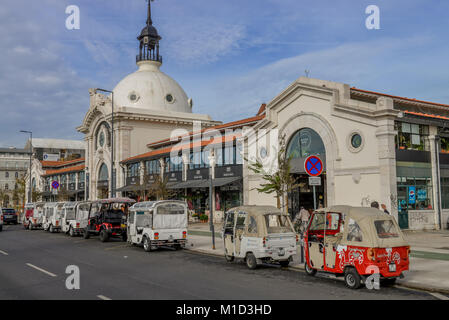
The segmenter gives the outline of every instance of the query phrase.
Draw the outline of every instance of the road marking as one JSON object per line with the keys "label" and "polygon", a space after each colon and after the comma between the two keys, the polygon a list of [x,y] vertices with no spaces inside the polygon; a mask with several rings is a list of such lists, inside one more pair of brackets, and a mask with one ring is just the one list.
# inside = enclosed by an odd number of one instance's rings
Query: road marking
{"label": "road marking", "polygon": [[4,251],[0,250],[0,253],[4,255],[8,256],[8,253]]}
{"label": "road marking", "polygon": [[28,266],[33,268],[46,274],[53,277],[57,277],[58,276],[54,274],[38,267],[29,263],[26,263],[27,266],[28,264]]}
{"label": "road marking", "polygon": [[441,300],[449,300],[449,297],[443,295],[438,293],[432,292],[430,292],[430,294],[437,298]]}
{"label": "road marking", "polygon": [[113,300],[105,296],[101,295],[97,295],[97,297],[103,300]]}

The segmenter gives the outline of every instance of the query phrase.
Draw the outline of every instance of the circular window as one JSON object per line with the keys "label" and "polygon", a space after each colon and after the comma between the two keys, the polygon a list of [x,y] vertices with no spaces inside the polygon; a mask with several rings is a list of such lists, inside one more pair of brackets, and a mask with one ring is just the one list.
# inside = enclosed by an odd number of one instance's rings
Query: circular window
{"label": "circular window", "polygon": [[166,96],[166,101],[170,103],[173,103],[174,101],[174,97],[172,96],[174,95],[168,94]]}
{"label": "circular window", "polygon": [[128,97],[131,102],[136,102],[138,101],[140,97],[139,96],[136,92],[131,92]]}
{"label": "circular window", "polygon": [[362,137],[358,134],[353,134],[351,138],[351,146],[356,149],[360,148],[360,147],[362,144]]}
{"label": "circular window", "polygon": [[363,149],[364,145],[364,140],[363,135],[360,131],[356,130],[358,131],[353,131],[347,138],[347,142],[348,148],[350,151],[355,153],[359,152]]}
{"label": "circular window", "polygon": [[264,159],[267,157],[267,151],[265,147],[262,147],[260,150],[260,156],[263,160]]}

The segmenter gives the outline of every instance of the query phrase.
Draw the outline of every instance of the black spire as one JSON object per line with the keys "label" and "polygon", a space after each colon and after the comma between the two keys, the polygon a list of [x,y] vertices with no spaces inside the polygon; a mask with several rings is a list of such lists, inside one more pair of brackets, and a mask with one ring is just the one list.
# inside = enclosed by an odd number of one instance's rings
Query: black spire
{"label": "black spire", "polygon": [[157,61],[162,63],[162,58],[159,54],[159,41],[162,39],[159,35],[156,28],[152,25],[151,10],[151,1],[155,0],[148,0],[148,13],[146,25],[142,30],[138,38],[140,45],[140,50],[137,56],[136,61]]}

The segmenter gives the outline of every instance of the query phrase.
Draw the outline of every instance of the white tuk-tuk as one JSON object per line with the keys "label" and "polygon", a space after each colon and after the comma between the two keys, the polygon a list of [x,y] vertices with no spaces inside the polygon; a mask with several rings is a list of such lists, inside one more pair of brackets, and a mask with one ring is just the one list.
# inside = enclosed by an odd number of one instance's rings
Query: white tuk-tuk
{"label": "white tuk-tuk", "polygon": [[281,212],[278,208],[270,206],[241,206],[227,211],[223,228],[223,236],[226,260],[230,262],[237,258],[244,259],[247,265],[250,269],[254,269],[259,265],[265,262],[272,263],[279,263],[282,267],[287,267],[296,253],[298,240],[289,216]]}
{"label": "white tuk-tuk", "polygon": [[183,201],[169,200],[163,201],[153,201],[136,203],[130,208],[128,217],[127,228],[128,242],[132,244],[142,244],[145,251],[149,252],[162,246],[170,246],[176,249],[180,249],[185,247],[187,240],[187,226],[188,222],[187,213],[188,208]]}
{"label": "white tuk-tuk", "polygon": [[62,232],[67,233],[68,233],[71,228],[72,224],[72,222],[74,222],[76,218],[76,214],[75,210],[77,202],[65,202],[62,209],[62,215],[61,228]]}
{"label": "white tuk-tuk", "polygon": [[64,202],[58,202],[56,203],[49,203],[45,204],[44,209],[43,225],[43,229],[50,232],[51,233],[57,232],[61,230],[61,226],[62,224],[61,219],[63,211]]}
{"label": "white tuk-tuk", "polygon": [[25,228],[30,230],[35,229],[41,228],[42,226],[44,211],[44,207],[45,203],[43,202],[37,202],[39,203],[28,204],[26,208],[27,209],[27,213],[25,216],[24,221],[23,223]]}

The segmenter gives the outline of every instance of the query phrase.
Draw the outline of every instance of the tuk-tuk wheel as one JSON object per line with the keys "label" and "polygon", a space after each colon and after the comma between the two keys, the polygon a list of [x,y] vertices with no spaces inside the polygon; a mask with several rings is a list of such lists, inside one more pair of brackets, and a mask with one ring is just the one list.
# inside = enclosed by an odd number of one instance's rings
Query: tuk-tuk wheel
{"label": "tuk-tuk wheel", "polygon": [[30,231],[31,229],[32,231],[32,224],[30,222],[28,226]]}
{"label": "tuk-tuk wheel", "polygon": [[351,289],[358,289],[361,285],[361,278],[357,271],[353,268],[349,268],[345,270],[344,280],[347,287]]}
{"label": "tuk-tuk wheel", "polygon": [[143,240],[143,247],[146,252],[151,252],[152,250],[150,240],[145,236]]}
{"label": "tuk-tuk wheel", "polygon": [[83,238],[85,239],[89,239],[90,237],[89,231],[85,229],[83,233]]}
{"label": "tuk-tuk wheel", "polygon": [[233,262],[234,260],[234,256],[232,256],[225,254],[225,258],[227,262]]}
{"label": "tuk-tuk wheel", "polygon": [[100,233],[100,238],[101,242],[107,242],[109,239],[109,235],[107,231],[103,229]]}
{"label": "tuk-tuk wheel", "polygon": [[72,227],[70,227],[69,232],[70,237],[74,237],[75,236],[74,231]]}
{"label": "tuk-tuk wheel", "polygon": [[308,263],[306,261],[305,263],[305,268],[306,274],[310,276],[314,276],[317,272],[317,270],[309,267]]}
{"label": "tuk-tuk wheel", "polygon": [[54,230],[52,225],[50,225],[49,230],[50,233],[54,233]]}
{"label": "tuk-tuk wheel", "polygon": [[246,258],[246,263],[249,269],[256,269],[257,267],[257,260],[253,253],[247,253]]}

